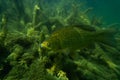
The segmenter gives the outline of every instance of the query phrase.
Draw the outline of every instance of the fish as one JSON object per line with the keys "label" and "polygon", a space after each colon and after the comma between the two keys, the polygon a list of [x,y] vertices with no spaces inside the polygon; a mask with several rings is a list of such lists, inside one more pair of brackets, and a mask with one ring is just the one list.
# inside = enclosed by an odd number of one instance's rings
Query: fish
{"label": "fish", "polygon": [[[114,37],[117,32],[115,29],[111,29],[99,30],[94,31],[88,30],[85,28],[85,29],[78,27],[64,27],[66,28],[62,28],[52,33],[49,38],[44,41],[41,43],[41,47],[46,49],[49,50],[58,51],[66,49],[68,49],[72,51],[79,50],[86,48],[90,48],[96,44],[94,43],[103,44],[109,45],[111,46],[115,46],[115,43],[116,41]],[[84,27],[84,25],[80,25],[83,27]]]}

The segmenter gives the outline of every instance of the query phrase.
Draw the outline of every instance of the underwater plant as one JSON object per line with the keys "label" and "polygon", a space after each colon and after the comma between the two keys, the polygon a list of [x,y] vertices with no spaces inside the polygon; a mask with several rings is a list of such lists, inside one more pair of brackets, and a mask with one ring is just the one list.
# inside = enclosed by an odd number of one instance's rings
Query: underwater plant
{"label": "underwater plant", "polygon": [[[0,80],[111,80],[120,80],[120,61],[119,63],[120,57],[120,39],[119,30],[114,29],[114,27],[110,28],[110,27],[103,29],[101,22],[98,18],[93,20],[89,18],[89,11],[91,11],[91,8],[83,8],[83,3],[81,3],[81,0],[76,0],[72,1],[68,0],[52,0],[49,4],[49,0],[43,1],[45,0],[11,0],[4,1],[2,0],[0,2],[0,60]],[[3,4],[6,4],[5,8]]]}

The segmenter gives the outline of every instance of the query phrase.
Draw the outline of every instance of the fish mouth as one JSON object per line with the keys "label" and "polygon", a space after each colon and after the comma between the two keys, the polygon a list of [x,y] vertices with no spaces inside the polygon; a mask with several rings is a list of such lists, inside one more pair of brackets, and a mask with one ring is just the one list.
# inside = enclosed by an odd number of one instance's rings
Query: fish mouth
{"label": "fish mouth", "polygon": [[40,47],[48,50],[51,50],[51,48],[47,46],[49,46],[49,43],[45,41],[46,42],[41,43]]}

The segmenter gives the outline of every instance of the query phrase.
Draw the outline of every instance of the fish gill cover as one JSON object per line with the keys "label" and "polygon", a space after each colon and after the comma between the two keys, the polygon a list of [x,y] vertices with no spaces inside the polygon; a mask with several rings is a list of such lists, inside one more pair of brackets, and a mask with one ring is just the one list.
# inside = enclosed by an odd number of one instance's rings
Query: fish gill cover
{"label": "fish gill cover", "polygon": [[108,26],[105,26],[100,17],[91,16],[90,11],[92,11],[92,8],[86,7],[84,0],[0,0],[0,80],[120,80],[120,35],[119,24],[112,24]]}

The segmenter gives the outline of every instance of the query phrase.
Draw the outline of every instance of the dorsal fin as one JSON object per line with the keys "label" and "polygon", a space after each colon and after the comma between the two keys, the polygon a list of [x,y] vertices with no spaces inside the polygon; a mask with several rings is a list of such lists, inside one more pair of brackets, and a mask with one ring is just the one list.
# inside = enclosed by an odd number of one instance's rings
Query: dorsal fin
{"label": "dorsal fin", "polygon": [[79,24],[77,25],[72,25],[73,27],[77,27],[84,30],[89,31],[96,31],[94,27],[91,25]]}

